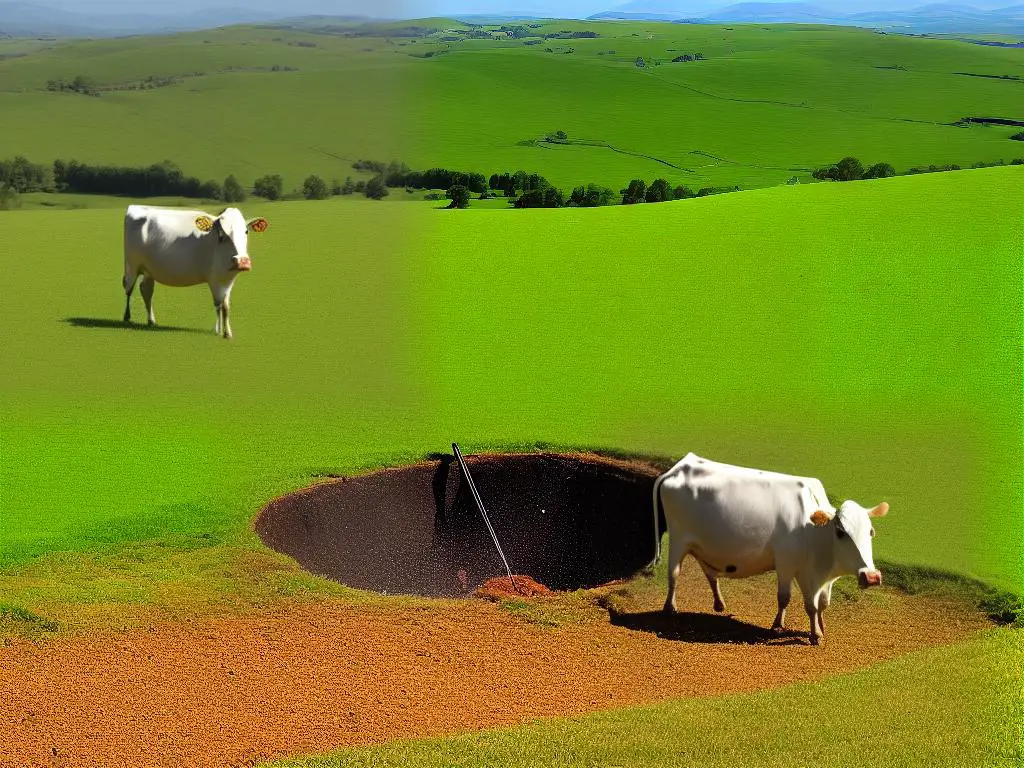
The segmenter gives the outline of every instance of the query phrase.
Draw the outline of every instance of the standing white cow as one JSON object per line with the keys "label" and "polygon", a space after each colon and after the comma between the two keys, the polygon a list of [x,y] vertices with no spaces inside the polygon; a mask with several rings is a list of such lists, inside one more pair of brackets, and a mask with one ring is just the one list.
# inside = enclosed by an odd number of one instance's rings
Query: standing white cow
{"label": "standing white cow", "polygon": [[870,518],[886,515],[890,506],[884,502],[869,510],[852,501],[845,501],[837,511],[829,502],[820,480],[746,468],[710,461],[690,453],[654,482],[655,531],[662,507],[669,533],[668,590],[664,611],[676,612],[675,589],[682,560],[689,554],[700,564],[713,591],[715,611],[725,611],[718,577],[745,578],[775,569],[778,579],[778,610],[772,629],[782,630],[794,578],[798,582],[810,621],[810,642],[816,646],[824,635],[823,613],[830,604],[832,585],[842,575],[857,575],[861,588],[880,585],[881,573],[874,567],[871,538],[875,535]]}
{"label": "standing white cow", "polygon": [[155,324],[152,301],[155,282],[170,286],[190,286],[205,283],[209,285],[217,314],[215,332],[229,339],[232,335],[229,320],[230,296],[234,281],[240,272],[251,270],[251,261],[248,251],[248,232],[264,232],[269,224],[262,217],[246,221],[237,208],[229,207],[214,217],[204,212],[131,205],[127,209],[124,221],[124,270],[123,285],[126,296],[125,323],[130,322],[130,302],[136,281],[141,276],[140,288],[146,307],[148,325]]}

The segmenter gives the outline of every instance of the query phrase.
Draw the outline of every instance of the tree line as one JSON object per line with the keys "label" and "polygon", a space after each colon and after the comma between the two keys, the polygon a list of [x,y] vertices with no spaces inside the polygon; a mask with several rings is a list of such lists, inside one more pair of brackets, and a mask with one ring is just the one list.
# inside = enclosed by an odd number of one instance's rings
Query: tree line
{"label": "tree line", "polygon": [[[879,178],[887,178],[899,175],[890,163],[878,163],[866,168],[858,158],[849,155],[832,165],[816,169],[812,173],[813,178],[825,181],[852,181]],[[912,175],[926,173],[963,170],[960,165],[953,164],[939,165],[932,164],[928,166],[912,167],[901,175]],[[991,162],[977,162],[972,164],[972,169],[1001,166],[1007,164],[1002,160]],[[1011,160],[1010,165],[1024,165],[1024,157]]]}

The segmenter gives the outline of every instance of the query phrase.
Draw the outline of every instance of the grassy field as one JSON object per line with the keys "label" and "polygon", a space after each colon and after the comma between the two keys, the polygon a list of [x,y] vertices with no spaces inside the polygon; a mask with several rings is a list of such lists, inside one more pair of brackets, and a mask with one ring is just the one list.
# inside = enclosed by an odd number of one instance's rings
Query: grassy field
{"label": "grassy field", "polygon": [[[790,176],[848,153],[898,166],[1008,159],[1024,153],[1008,129],[946,126],[966,114],[1016,116],[1020,83],[952,73],[1024,74],[1024,51],[830,28],[556,23],[546,29],[595,29],[593,40],[452,41],[450,52],[422,59],[409,53],[449,48],[440,38],[347,38],[292,31],[239,28],[160,38],[70,42],[0,41],[0,154],[134,164],[170,158],[202,178],[280,172],[293,187],[310,171],[343,178],[360,156],[489,172],[517,168],[539,171],[564,187],[595,180],[617,188],[633,177],[772,188],[661,205],[509,212],[500,200],[463,212],[438,212],[439,202],[386,206],[360,199],[245,204],[245,215],[268,217],[271,229],[251,241],[254,270],[239,278],[232,300],[233,341],[215,338],[208,290],[156,288],[156,329],[122,326],[121,198],[25,195],[21,211],[1,211],[0,296],[0,635],[35,638],[324,598],[391,601],[314,579],[260,545],[249,524],[266,500],[308,484],[317,472],[354,472],[409,461],[459,442],[465,452],[552,443],[678,457],[691,450],[718,460],[818,476],[836,495],[892,505],[874,545],[879,561],[946,568],[1022,593],[1022,268],[1024,264],[1024,167],[1008,167],[844,184],[778,186]],[[733,765],[933,765],[958,753],[958,765],[1008,765],[1021,758],[1020,629],[998,629],[955,647],[922,652],[823,683],[710,701],[684,701],[517,729],[358,751],[295,765],[638,765],[721,762]],[[204,71],[172,87],[89,96],[45,92],[46,79],[85,74],[106,85]],[[528,141],[558,129],[590,143],[547,148]],[[670,64],[673,55],[696,51],[707,61]],[[636,55],[664,63],[639,70]]]}
{"label": "grassy field", "polygon": [[[247,522],[266,499],[305,484],[316,469],[353,470],[445,449],[454,438],[470,449],[547,441],[677,455],[693,450],[731,461],[819,475],[830,487],[868,503],[885,498],[894,506],[876,546],[882,558],[949,567],[1015,587],[1019,576],[1020,266],[1022,251],[1021,168],[1005,168],[862,183],[788,188],[648,207],[566,211],[448,213],[422,205],[282,203],[246,209],[271,220],[271,230],[253,243],[254,271],[240,279],[233,302],[234,341],[214,339],[208,291],[157,289],[155,330],[122,328],[120,213],[108,210],[10,212],[2,215],[8,242],[18,244],[4,271],[5,366],[0,381],[4,442],[1,562],[6,563],[7,599],[17,598],[18,569],[47,553],[142,541],[204,536],[186,546],[254,544]],[[960,202],[960,219],[942,214],[954,195]],[[60,555],[61,568],[74,573],[75,559]]]}
{"label": "grassy field", "polygon": [[[568,211],[446,213],[415,205],[279,203],[246,210],[269,218],[272,228],[253,245],[254,269],[236,287],[233,342],[215,338],[205,290],[156,290],[158,330],[121,328],[119,215],[110,210],[10,212],[0,218],[20,258],[4,262],[2,321],[7,330],[0,390],[3,514],[0,518],[0,626],[29,637],[92,627],[132,626],[142,616],[191,616],[339,593],[348,600],[367,598],[304,575],[258,546],[247,524],[266,499],[308,483],[314,471],[351,471],[409,459],[459,440],[467,451],[548,441],[677,455],[693,449],[719,459],[819,475],[833,492],[893,504],[874,545],[878,559],[942,566],[1020,590],[1020,275],[1024,238],[1020,167],[869,182],[779,189],[655,206]],[[851,743],[870,764],[932,764],[956,744],[963,765],[998,765],[1019,755],[1010,724],[1019,721],[1019,630],[1003,629],[956,647],[925,652],[821,684],[706,702],[685,701],[509,731],[345,753],[320,764],[659,764],[724,755],[738,765],[848,765]],[[765,712],[784,713],[785,729],[766,728]],[[960,216],[945,213],[955,196]]]}
{"label": "grassy field", "polygon": [[[887,161],[901,171],[916,165],[1009,161],[1024,154],[1008,127],[956,127],[949,124],[967,116],[1019,116],[1019,81],[955,74],[1024,75],[1024,51],[831,27],[553,22],[533,31],[539,34],[587,30],[599,33],[595,39],[471,40],[442,30],[463,25],[427,19],[422,37],[342,37],[297,30],[241,27],[156,38],[61,42],[1,41],[0,57],[0,128],[7,148],[43,163],[59,156],[90,162],[147,164],[168,158],[204,180],[235,173],[245,184],[266,173],[283,173],[287,188],[297,187],[308,173],[344,179],[356,158],[401,159],[414,168],[444,166],[489,173],[521,168],[542,173],[564,188],[595,181],[619,190],[632,178],[666,176],[674,185],[754,187],[776,185],[852,153],[867,163]],[[127,86],[151,76],[183,78],[177,84],[150,90],[105,92],[100,98],[45,91],[47,80],[85,75],[102,87]],[[563,129],[573,144],[554,146],[535,141]],[[705,61],[672,63],[674,56],[703,52]]]}

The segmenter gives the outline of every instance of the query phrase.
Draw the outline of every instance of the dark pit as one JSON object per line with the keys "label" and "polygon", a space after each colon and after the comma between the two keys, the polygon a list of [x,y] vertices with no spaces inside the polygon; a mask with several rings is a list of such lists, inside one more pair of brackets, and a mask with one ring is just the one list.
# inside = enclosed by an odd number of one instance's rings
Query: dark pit
{"label": "dark pit", "polygon": [[[265,545],[294,559],[307,571],[353,587],[386,593],[444,597],[467,596],[490,578],[507,574],[456,461],[450,455],[422,463],[324,483],[275,500],[261,510],[254,527]],[[652,515],[652,488],[659,469],[644,463],[589,455],[539,453],[467,456],[466,462],[513,573],[527,575],[554,590],[588,588],[631,576],[654,560],[655,536]]]}

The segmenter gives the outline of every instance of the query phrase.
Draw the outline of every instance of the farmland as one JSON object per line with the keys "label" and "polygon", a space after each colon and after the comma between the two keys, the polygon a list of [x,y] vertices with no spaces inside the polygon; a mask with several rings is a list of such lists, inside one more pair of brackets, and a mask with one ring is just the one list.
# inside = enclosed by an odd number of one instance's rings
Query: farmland
{"label": "farmland", "polygon": [[[7,146],[39,163],[60,157],[94,163],[147,164],[170,158],[191,175],[220,180],[234,172],[245,184],[265,173],[282,173],[290,190],[311,173],[344,179],[354,159],[401,160],[413,168],[450,167],[487,174],[520,168],[542,174],[566,190],[591,181],[620,189],[632,178],[666,177],[674,184],[753,187],[775,185],[851,154],[869,163],[888,162],[901,172],[916,166],[1008,162],[1024,153],[1005,127],[953,125],[966,115],[1018,117],[1020,80],[962,75],[1024,76],[1024,52],[953,41],[884,36],[864,30],[792,26],[711,27],[702,25],[553,22],[528,31],[534,35],[590,30],[597,38],[482,40],[444,32],[464,25],[428,19],[417,36],[389,36],[386,26],[375,36],[345,37],[306,30],[239,27],[165,37],[53,43],[39,50],[38,43],[0,40],[0,54],[26,53],[0,61],[0,127]],[[46,91],[49,80],[87,77],[103,94],[98,97]],[[149,78],[172,80],[166,87],[123,91]],[[569,136],[567,145],[538,141],[559,129]],[[672,62],[675,57],[697,53],[702,61]]]}
{"label": "farmland", "polygon": [[[905,167],[1014,158],[1005,128],[945,125],[967,114],[1014,114],[1020,82],[949,75],[955,70],[1024,75],[1021,51],[825,28],[553,23],[551,29],[599,29],[596,40],[452,40],[451,52],[419,59],[408,48],[448,49],[441,36],[350,38],[307,31],[237,28],[177,36],[48,44],[0,40],[0,53],[29,52],[0,62],[0,123],[6,155],[144,164],[169,157],[200,178],[280,172],[292,188],[308,173],[345,177],[356,158],[401,159],[413,167],[538,171],[564,187],[668,174],[673,184],[738,184],[753,191],[654,205],[509,212],[492,203],[450,213],[434,202],[391,204],[350,197],[310,202],[247,200],[244,214],[268,218],[270,230],[250,238],[254,269],[235,285],[230,343],[215,337],[208,290],[155,288],[156,328],[121,324],[121,212],[125,199],[26,194],[24,211],[1,211],[0,560],[0,655],[19,662],[0,677],[29,701],[51,700],[46,678],[107,660],[102,677],[125,682],[117,701],[149,674],[155,682],[136,702],[156,701],[160,759],[179,759],[190,724],[159,709],[216,691],[219,703],[195,704],[187,718],[235,700],[235,684],[290,667],[265,663],[275,637],[323,656],[294,662],[326,700],[350,672],[364,685],[378,676],[350,665],[362,656],[358,619],[396,646],[460,659],[501,637],[525,637],[539,647],[537,660],[508,662],[560,683],[558,663],[608,643],[685,664],[688,644],[610,625],[605,604],[573,592],[556,603],[437,601],[364,592],[313,577],[260,543],[251,522],[268,501],[323,479],[412,462],[458,441],[464,451],[598,448],[658,458],[694,452],[725,461],[820,477],[831,493],[867,504],[887,499],[894,511],[879,523],[874,556],[889,566],[941,568],[1021,594],[1022,264],[1024,257],[1024,167],[1003,167],[844,183],[782,185],[791,176],[848,154]],[[502,715],[501,686],[486,688],[480,727],[518,726],[459,735],[459,710],[434,709],[432,726],[394,730],[409,739],[286,765],[466,764],[661,765],[687,760],[745,765],[848,765],[852,752],[869,765],[933,765],[956,750],[965,766],[1020,759],[1020,629],[990,626],[959,599],[891,592],[839,602],[835,639],[822,648],[704,643],[692,654],[785,671],[759,691],[737,684],[697,693],[657,672],[615,688],[623,669],[602,669],[586,689],[609,700],[574,702],[571,720]],[[385,741],[367,702],[303,715],[290,755]],[[0,730],[21,734],[15,747],[76,756],[75,727],[56,719],[28,727],[0,701]],[[85,74],[103,85],[188,71],[207,72],[152,91],[106,91],[98,97],[44,91],[47,79]],[[726,585],[745,623],[769,621],[773,587]],[[656,576],[608,595],[644,612],[660,606],[664,562]],[[89,722],[95,736],[140,732],[127,703]],[[61,685],[61,712],[93,717],[88,678]],[[706,60],[638,68],[633,61],[676,53],[701,50]],[[179,677],[180,701],[167,678],[191,669],[215,670],[208,687]],[[591,144],[521,144],[557,129]],[[280,758],[237,740],[230,753],[246,760]],[[405,690],[392,695],[395,723],[418,699]],[[248,689],[254,711],[293,719]],[[122,745],[155,762],[157,742]],[[232,734],[205,720],[210,746]],[[683,599],[691,610],[709,610],[698,592]],[[240,642],[226,657],[216,638]]]}

